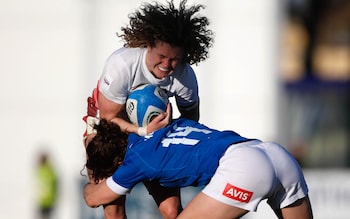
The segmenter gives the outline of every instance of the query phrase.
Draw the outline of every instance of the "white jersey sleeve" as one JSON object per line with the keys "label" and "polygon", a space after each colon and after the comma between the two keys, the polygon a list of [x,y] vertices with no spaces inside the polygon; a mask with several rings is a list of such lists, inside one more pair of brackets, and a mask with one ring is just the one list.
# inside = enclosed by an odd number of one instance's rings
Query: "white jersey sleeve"
{"label": "white jersey sleeve", "polygon": [[173,76],[174,78],[172,83],[168,89],[175,97],[178,108],[179,107],[185,110],[193,106],[197,105],[199,101],[198,88],[198,84],[196,76],[193,69],[192,68],[189,64],[184,64],[179,70],[179,71],[174,72]]}
{"label": "white jersey sleeve", "polygon": [[108,99],[116,103],[121,104],[125,104],[127,96],[132,87],[135,81],[136,73],[141,72],[139,75],[142,75],[142,60],[144,57],[144,49],[136,48],[122,48],[115,51],[106,61],[100,81],[100,92]]}
{"label": "white jersey sleeve", "polygon": [[106,183],[109,188],[114,192],[120,195],[126,195],[129,191],[130,190],[121,186],[115,182],[113,181],[112,177],[108,177],[110,178],[107,178]]}

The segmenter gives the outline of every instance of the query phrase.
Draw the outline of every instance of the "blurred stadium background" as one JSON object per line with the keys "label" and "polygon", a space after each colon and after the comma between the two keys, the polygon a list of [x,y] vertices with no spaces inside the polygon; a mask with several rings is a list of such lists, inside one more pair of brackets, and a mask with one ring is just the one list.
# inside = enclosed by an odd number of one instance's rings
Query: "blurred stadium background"
{"label": "blurred stadium background", "polygon": [[[315,218],[348,218],[350,198],[350,91],[350,0],[299,0],[231,1],[189,0],[190,5],[194,2],[208,6],[202,13],[210,18],[215,37],[215,43],[208,60],[193,68],[197,71],[201,100],[201,122],[219,129],[232,129],[245,136],[280,142],[294,154],[304,169],[309,185]],[[128,22],[127,15],[139,7],[143,0],[120,1],[114,0],[65,0],[61,1],[43,0],[0,0],[0,97],[1,105],[0,114],[2,143],[0,149],[0,164],[2,171],[0,178],[0,217],[6,219],[34,219],[36,207],[35,167],[37,156],[42,150],[49,151],[59,177],[59,194],[54,219],[101,219],[103,210],[87,208],[82,199],[81,189],[86,179],[79,174],[84,165],[85,156],[82,141],[84,125],[81,119],[86,109],[86,98],[90,93],[101,73],[105,59],[123,43],[114,34]],[[160,218],[153,202],[141,186],[137,186],[128,199],[128,218]],[[271,211],[263,203],[256,213],[249,214],[244,218],[275,218]],[[186,187],[183,193],[184,204],[200,190]]]}

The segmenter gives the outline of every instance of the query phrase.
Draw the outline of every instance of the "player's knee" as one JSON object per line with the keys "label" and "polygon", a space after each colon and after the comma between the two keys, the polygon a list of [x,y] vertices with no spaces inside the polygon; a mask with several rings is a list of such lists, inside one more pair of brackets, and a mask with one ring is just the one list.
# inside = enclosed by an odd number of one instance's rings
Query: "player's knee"
{"label": "player's knee", "polygon": [[174,219],[178,216],[179,212],[178,209],[170,207],[166,208],[159,208],[159,210],[161,214],[164,219]]}
{"label": "player's knee", "polygon": [[164,219],[174,219],[178,216],[181,211],[181,207],[179,202],[175,203],[176,202],[162,202],[159,207],[160,214],[161,214]]}

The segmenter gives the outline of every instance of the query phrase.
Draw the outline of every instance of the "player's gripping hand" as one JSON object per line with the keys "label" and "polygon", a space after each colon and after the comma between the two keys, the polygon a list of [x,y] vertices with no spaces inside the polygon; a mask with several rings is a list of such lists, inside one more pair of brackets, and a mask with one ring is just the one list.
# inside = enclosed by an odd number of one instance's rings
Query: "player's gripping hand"
{"label": "player's gripping hand", "polygon": [[88,97],[87,100],[87,115],[90,116],[97,117],[98,115],[98,110],[97,103],[95,99],[91,97]]}
{"label": "player's gripping hand", "polygon": [[151,133],[162,128],[167,126],[170,122],[172,117],[172,108],[171,103],[168,103],[166,112],[164,112],[155,117],[147,126],[147,133]]}
{"label": "player's gripping hand", "polygon": [[87,98],[87,113],[83,118],[84,121],[87,122],[87,118],[90,117],[99,117],[99,111],[97,101],[97,92],[98,92],[97,88],[95,88],[92,93],[92,96]]}

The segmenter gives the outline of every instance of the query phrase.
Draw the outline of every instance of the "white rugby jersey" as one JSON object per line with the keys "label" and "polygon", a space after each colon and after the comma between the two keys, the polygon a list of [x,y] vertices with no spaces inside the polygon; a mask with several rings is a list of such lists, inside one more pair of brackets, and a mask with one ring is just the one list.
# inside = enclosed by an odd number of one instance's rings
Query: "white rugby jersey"
{"label": "white rugby jersey", "polygon": [[171,75],[162,79],[155,78],[146,66],[146,60],[147,48],[127,48],[123,47],[115,51],[111,55],[106,61],[100,81],[99,89],[106,98],[118,104],[125,104],[127,97],[131,90],[139,85],[148,83],[158,85],[165,90],[166,90],[169,97],[175,97],[177,105],[183,109],[198,103],[199,99],[198,92],[198,85],[196,77],[192,67],[188,64],[179,64]]}

